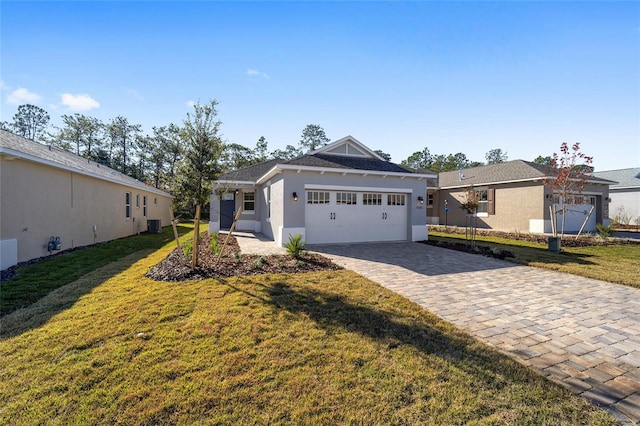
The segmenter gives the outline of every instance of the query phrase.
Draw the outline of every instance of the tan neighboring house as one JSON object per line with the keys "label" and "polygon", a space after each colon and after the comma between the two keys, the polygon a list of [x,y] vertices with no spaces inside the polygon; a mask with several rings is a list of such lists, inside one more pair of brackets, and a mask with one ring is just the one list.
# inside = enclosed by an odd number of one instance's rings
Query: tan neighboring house
{"label": "tan neighboring house", "polygon": [[[549,167],[521,160],[515,160],[506,162],[448,172],[438,173],[438,189],[430,190],[427,195],[427,215],[428,223],[444,225],[465,226],[472,220],[481,228],[512,232],[551,233],[550,207],[554,201],[559,209],[560,201],[543,182],[549,171]],[[583,233],[596,231],[596,223],[609,224],[609,185],[615,182],[593,176],[588,179],[581,194],[573,194],[569,211],[566,215],[565,232],[578,232],[584,223]],[[477,211],[471,215],[460,206],[467,200],[467,192],[470,188],[479,193],[480,199]],[[558,222],[562,222],[562,215],[558,216]]]}
{"label": "tan neighboring house", "polygon": [[56,148],[34,142],[0,129],[0,269],[5,269],[17,263],[48,255],[58,251],[115,239],[147,231],[149,225],[168,225],[172,196],[105,166]]}

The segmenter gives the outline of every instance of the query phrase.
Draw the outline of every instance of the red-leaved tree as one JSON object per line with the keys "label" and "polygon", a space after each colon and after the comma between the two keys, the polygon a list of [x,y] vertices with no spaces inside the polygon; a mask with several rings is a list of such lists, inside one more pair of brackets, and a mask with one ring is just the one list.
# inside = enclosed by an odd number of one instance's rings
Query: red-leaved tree
{"label": "red-leaved tree", "polygon": [[589,166],[593,161],[593,157],[585,155],[580,149],[580,143],[576,142],[571,147],[564,141],[560,147],[560,154],[553,152],[550,174],[545,180],[545,185],[550,188],[554,196],[558,198],[560,209],[555,208],[556,203],[552,200],[552,206],[551,219],[553,222],[553,232],[556,237],[558,232],[557,219],[557,215],[562,213],[561,235],[564,235],[565,222],[566,214],[569,210],[569,206],[575,203],[576,195],[582,194],[586,182],[591,175],[592,168]]}

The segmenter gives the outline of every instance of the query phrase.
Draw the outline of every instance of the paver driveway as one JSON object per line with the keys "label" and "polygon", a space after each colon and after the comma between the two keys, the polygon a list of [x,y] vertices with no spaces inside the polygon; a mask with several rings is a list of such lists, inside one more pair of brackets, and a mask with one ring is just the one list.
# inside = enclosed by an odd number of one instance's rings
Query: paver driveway
{"label": "paver driveway", "polygon": [[387,243],[316,246],[309,248],[415,302],[472,335],[595,403],[610,410],[620,418],[624,415],[631,424],[640,424],[640,290],[587,278],[540,269],[417,243]]}

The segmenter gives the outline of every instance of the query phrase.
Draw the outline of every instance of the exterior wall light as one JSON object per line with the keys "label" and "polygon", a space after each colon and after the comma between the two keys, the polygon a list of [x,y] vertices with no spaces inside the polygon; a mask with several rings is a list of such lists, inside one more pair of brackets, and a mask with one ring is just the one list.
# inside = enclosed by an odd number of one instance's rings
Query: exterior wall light
{"label": "exterior wall light", "polygon": [[298,201],[298,197],[297,192],[293,192],[292,196],[294,201]]}
{"label": "exterior wall light", "polygon": [[417,198],[419,203],[420,204],[424,204],[424,197],[420,196],[417,196],[419,197]]}

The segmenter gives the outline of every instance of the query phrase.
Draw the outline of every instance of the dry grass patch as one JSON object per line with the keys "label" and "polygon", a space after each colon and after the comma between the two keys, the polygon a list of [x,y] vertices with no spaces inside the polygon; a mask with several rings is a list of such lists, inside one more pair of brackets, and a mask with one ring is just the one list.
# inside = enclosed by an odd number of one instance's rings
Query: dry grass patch
{"label": "dry grass patch", "polygon": [[352,272],[339,271],[245,277],[171,283],[153,281],[144,277],[147,270],[167,255],[170,249],[134,254],[85,277],[29,307],[1,318],[3,331],[0,349],[3,366],[0,372],[0,424],[440,424],[616,424],[612,417],[512,360],[493,351],[413,303]]}

